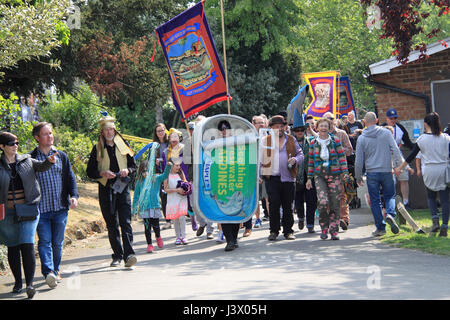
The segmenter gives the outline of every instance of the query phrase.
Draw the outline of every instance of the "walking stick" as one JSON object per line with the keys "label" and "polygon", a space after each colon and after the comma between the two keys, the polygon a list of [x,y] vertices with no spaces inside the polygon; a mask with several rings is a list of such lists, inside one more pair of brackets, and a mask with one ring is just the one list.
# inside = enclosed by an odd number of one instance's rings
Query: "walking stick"
{"label": "walking stick", "polygon": [[425,234],[425,232],[421,229],[410,215],[404,206],[402,200],[400,196],[396,196],[396,201],[397,205],[396,208],[397,210],[400,214],[411,226],[416,233],[421,234]]}

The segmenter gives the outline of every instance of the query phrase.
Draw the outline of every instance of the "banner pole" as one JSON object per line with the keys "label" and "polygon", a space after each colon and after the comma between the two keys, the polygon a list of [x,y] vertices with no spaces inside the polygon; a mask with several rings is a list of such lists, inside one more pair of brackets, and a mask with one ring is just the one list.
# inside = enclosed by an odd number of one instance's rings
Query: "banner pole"
{"label": "banner pole", "polygon": [[337,119],[337,115],[338,115],[342,114],[339,112],[339,90],[340,86],[339,83],[341,79],[341,76],[339,72],[337,75],[337,99],[336,110],[336,114],[335,118]]}
{"label": "banner pole", "polygon": [[224,20],[223,1],[223,0],[220,1],[221,7],[221,19],[222,29],[223,49],[224,60],[225,76],[226,83],[227,97],[227,102],[228,112],[229,116],[231,114],[230,107],[229,93],[228,82],[227,68],[226,51],[225,32]]}

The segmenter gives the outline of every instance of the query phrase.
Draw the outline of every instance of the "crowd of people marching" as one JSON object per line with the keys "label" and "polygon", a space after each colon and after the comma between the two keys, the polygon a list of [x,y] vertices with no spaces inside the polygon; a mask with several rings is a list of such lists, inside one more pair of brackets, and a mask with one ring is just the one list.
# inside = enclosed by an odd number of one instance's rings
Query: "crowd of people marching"
{"label": "crowd of people marching", "polygon": [[[308,233],[316,233],[315,221],[318,216],[320,239],[339,240],[339,229],[347,230],[350,223],[349,208],[360,206],[360,200],[355,191],[357,187],[367,183],[368,197],[376,228],[372,236],[385,235],[387,223],[394,234],[400,232],[396,222],[395,184],[399,181],[405,206],[409,207],[408,175],[415,173],[407,164],[414,160],[421,159],[416,172],[423,177],[433,224],[431,232],[439,232],[439,236],[447,237],[449,213],[449,136],[442,132],[439,116],[435,111],[424,118],[425,131],[414,144],[410,140],[407,131],[397,122],[398,116],[394,108],[386,112],[387,123],[379,127],[376,113],[368,112],[361,121],[356,120],[353,112],[339,119],[329,112],[319,119],[308,116],[294,116],[292,125],[287,123],[287,115],[282,113],[268,119],[264,114],[252,116],[252,124],[260,135],[259,161],[260,179],[259,198],[262,210],[258,207],[254,218],[242,224],[216,224],[195,213],[190,200],[192,189],[192,162],[185,159],[187,145],[182,143],[182,133],[173,127],[169,130],[160,122],[154,129],[153,144],[148,156],[136,163],[133,151],[117,130],[114,118],[108,116],[101,118],[99,138],[90,155],[86,170],[88,177],[98,182],[98,196],[102,214],[106,223],[110,245],[113,252],[111,267],[125,266],[130,268],[138,262],[133,246],[132,215],[139,215],[143,220],[148,253],[155,251],[152,236],[154,232],[157,248],[164,249],[161,229],[174,229],[175,245],[187,245],[189,241],[186,231],[186,218],[198,238],[206,232],[206,239],[213,240],[215,227],[217,231],[216,242],[226,242],[225,251],[231,251],[239,247],[237,236],[240,228],[244,229],[243,237],[250,237],[253,230],[268,222],[269,228],[268,241],[276,241],[281,231],[286,240],[294,240],[294,213],[298,219],[298,231],[306,228]],[[0,222],[0,243],[8,247],[8,261],[15,280],[13,293],[22,293],[22,265],[25,275],[27,297],[32,298],[36,292],[33,286],[36,264],[34,245],[36,232],[42,273],[48,286],[54,289],[62,280],[60,269],[65,229],[69,210],[78,207],[78,195],[76,181],[67,155],[54,146],[53,128],[50,123],[41,122],[34,126],[32,134],[38,145],[29,155],[18,154],[18,139],[13,133],[0,132],[0,202],[5,217]],[[230,123],[225,120],[219,123],[217,128],[225,137],[233,134]],[[402,144],[409,147],[412,153],[405,159],[399,149]],[[130,178],[134,174],[135,178],[133,200],[130,193]],[[442,210],[442,222],[439,217],[437,199],[438,193]],[[191,133],[200,118],[188,124]]]}

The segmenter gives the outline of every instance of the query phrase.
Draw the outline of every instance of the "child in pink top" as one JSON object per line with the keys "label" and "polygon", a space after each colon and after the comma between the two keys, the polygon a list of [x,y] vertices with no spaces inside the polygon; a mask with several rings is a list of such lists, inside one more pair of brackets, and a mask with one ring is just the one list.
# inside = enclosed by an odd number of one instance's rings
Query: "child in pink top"
{"label": "child in pink top", "polygon": [[187,181],[181,167],[181,162],[177,159],[171,159],[174,164],[168,178],[164,182],[164,190],[167,194],[166,219],[173,220],[176,234],[176,245],[183,244],[187,244],[186,235],[186,222],[185,217],[188,213],[188,204],[186,192],[181,187],[177,187],[179,181]]}

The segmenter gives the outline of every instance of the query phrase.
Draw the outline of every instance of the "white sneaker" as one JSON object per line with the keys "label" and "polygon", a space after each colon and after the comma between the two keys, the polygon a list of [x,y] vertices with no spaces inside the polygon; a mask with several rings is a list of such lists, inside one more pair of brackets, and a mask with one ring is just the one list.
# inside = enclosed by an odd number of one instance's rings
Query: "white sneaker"
{"label": "white sneaker", "polygon": [[221,243],[223,243],[225,241],[223,233],[220,229],[218,232],[218,236],[216,242]]}
{"label": "white sneaker", "polygon": [[394,217],[391,216],[393,215],[387,214],[386,217],[385,222],[389,224],[391,228],[392,233],[397,234],[399,233],[399,228],[395,221]]}
{"label": "white sneaker", "polygon": [[48,286],[53,289],[54,288],[57,286],[57,280],[56,276],[52,273],[49,273],[46,277],[45,281]]}

